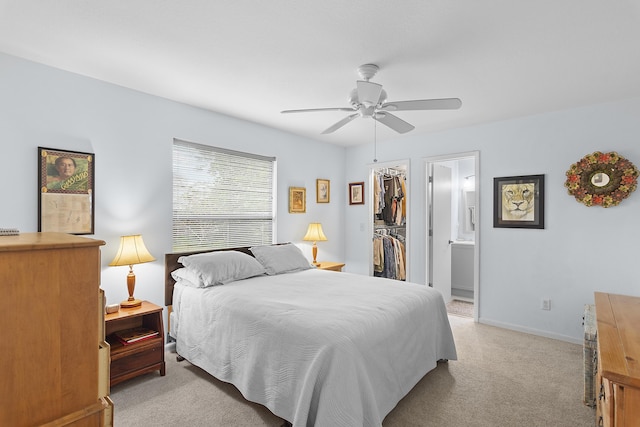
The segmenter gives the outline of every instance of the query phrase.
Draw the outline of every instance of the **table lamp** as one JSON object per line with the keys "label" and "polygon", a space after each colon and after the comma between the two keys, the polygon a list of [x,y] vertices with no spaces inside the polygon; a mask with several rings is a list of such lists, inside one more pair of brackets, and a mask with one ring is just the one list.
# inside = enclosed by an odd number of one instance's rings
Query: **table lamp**
{"label": "table lamp", "polygon": [[317,256],[317,250],[316,241],[327,241],[327,238],[323,232],[322,227],[320,223],[310,223],[307,230],[306,234],[303,239],[305,241],[313,241],[312,254],[313,252],[313,264],[317,266],[320,265],[316,260]]}
{"label": "table lamp", "polygon": [[122,308],[127,308],[138,307],[143,302],[134,298],[135,280],[135,276],[132,265],[154,261],[156,259],[150,254],[145,246],[141,235],[135,235],[121,236],[120,245],[115,257],[109,266],[121,266],[128,265],[130,270],[127,276],[128,299],[120,304]]}

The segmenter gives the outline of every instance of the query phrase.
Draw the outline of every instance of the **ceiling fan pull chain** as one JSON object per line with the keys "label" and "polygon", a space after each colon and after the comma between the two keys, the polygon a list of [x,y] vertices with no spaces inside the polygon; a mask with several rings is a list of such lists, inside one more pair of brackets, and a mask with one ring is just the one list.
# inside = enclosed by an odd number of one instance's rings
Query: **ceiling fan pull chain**
{"label": "ceiling fan pull chain", "polygon": [[373,162],[376,163],[377,163],[378,159],[377,158],[377,121],[375,120],[373,120],[374,126],[374,157]]}

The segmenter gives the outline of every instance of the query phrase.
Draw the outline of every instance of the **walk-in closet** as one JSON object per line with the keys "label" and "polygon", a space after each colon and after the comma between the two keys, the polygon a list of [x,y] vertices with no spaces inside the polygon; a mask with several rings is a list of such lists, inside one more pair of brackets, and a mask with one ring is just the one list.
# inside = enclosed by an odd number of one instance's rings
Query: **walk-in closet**
{"label": "walk-in closet", "polygon": [[406,165],[381,166],[372,168],[373,209],[373,276],[382,277],[400,280],[407,280],[407,241],[408,193],[407,170]]}

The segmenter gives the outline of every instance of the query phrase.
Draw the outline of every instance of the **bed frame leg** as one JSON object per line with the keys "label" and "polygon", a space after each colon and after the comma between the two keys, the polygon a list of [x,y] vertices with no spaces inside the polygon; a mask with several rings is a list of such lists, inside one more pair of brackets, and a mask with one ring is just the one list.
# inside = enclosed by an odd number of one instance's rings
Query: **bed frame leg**
{"label": "bed frame leg", "polygon": [[281,427],[292,427],[292,423],[288,422],[289,421],[284,420],[284,422]]}
{"label": "bed frame leg", "polygon": [[436,362],[441,363],[448,363],[449,360],[447,359],[440,359]]}
{"label": "bed frame leg", "polygon": [[181,356],[178,353],[176,356],[176,360],[177,362],[181,362],[185,360],[185,358]]}

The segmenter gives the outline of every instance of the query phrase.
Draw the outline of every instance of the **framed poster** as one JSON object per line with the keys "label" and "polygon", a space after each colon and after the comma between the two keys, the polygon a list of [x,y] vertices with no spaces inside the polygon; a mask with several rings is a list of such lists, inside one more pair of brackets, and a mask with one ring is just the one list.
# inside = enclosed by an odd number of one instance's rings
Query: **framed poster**
{"label": "framed poster", "polygon": [[289,187],[289,213],[306,213],[306,188],[302,187]]}
{"label": "framed poster", "polygon": [[530,175],[528,176],[519,176],[494,178],[494,228],[523,228],[544,229],[544,175]]}
{"label": "framed poster", "polygon": [[94,234],[94,210],[95,202],[94,185],[95,155],[91,153],[77,152],[38,147],[38,232],[61,232],[73,234]]}
{"label": "framed poster", "polygon": [[364,204],[364,182],[357,182],[355,183],[349,183],[349,205],[359,205]]}
{"label": "framed poster", "polygon": [[330,203],[330,180],[326,179],[316,179],[316,203]]}

